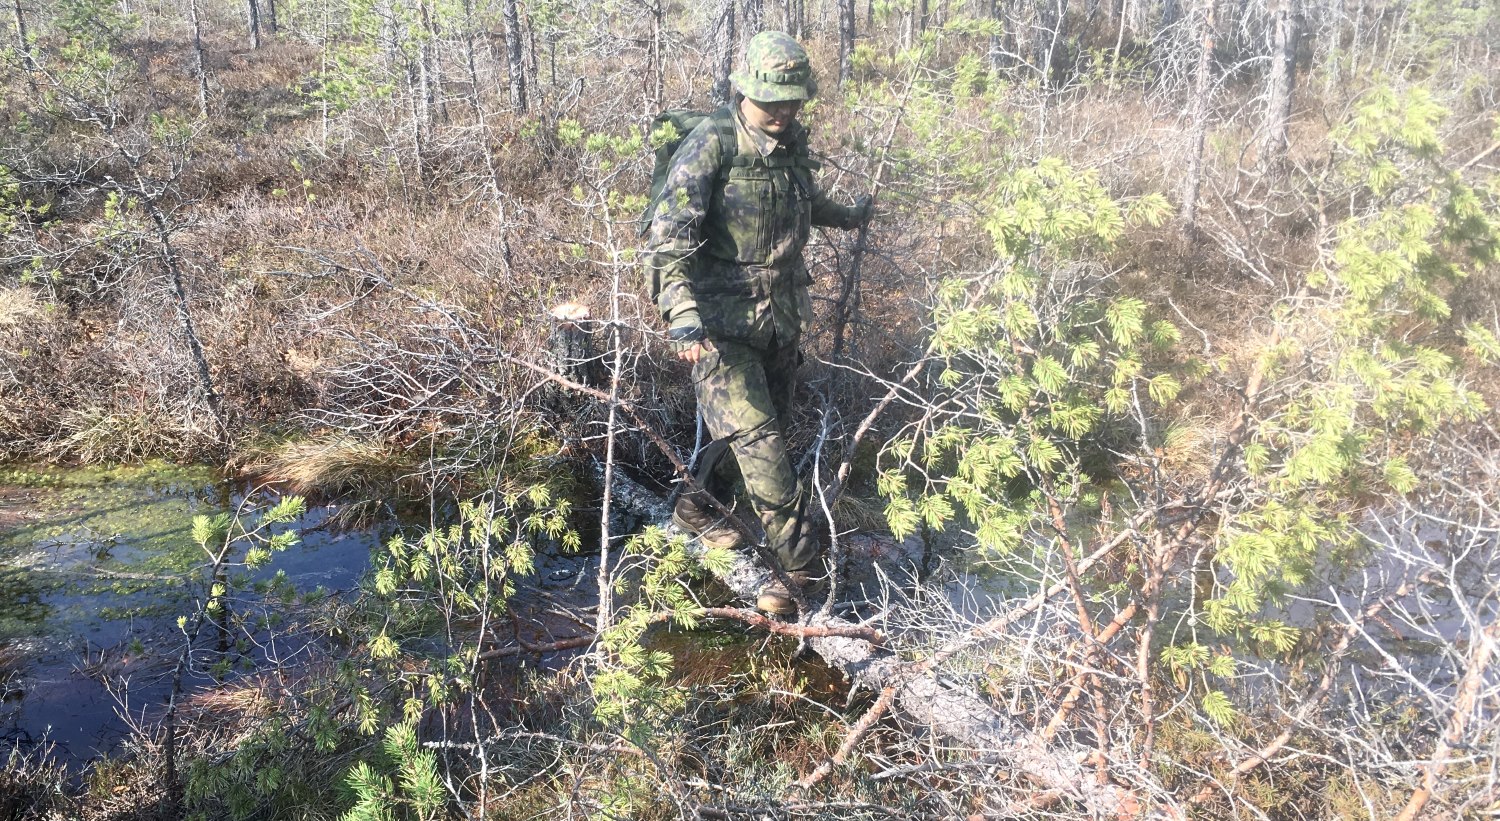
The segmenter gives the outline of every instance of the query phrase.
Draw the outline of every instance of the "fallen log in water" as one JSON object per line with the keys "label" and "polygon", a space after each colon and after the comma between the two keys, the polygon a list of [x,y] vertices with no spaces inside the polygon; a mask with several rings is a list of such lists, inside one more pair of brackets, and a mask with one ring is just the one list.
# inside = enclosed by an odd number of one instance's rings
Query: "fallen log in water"
{"label": "fallen log in water", "polygon": [[[894,690],[893,708],[901,717],[987,759],[1001,762],[1042,789],[1079,802],[1094,819],[1130,819],[1143,817],[1143,804],[1134,791],[1112,783],[1100,783],[1095,770],[1080,763],[1085,754],[1047,743],[1041,736],[994,709],[985,699],[967,688],[945,681],[940,674],[920,663],[904,662],[890,650],[863,639],[840,636],[807,637],[807,646],[854,686],[880,692],[889,687]],[[648,521],[664,523],[670,519],[665,501],[640,485],[617,475],[613,489],[615,501]],[[738,553],[735,563],[719,579],[739,596],[752,601],[771,573],[752,557]],[[807,626],[848,629],[858,625],[836,616],[813,613],[801,620]]]}

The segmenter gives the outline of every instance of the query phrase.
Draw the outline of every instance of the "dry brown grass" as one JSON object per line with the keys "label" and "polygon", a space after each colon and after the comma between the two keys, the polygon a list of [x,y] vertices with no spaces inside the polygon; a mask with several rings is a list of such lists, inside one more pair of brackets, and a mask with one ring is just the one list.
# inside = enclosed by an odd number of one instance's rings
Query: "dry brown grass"
{"label": "dry brown grass", "polygon": [[28,289],[20,288],[0,288],[0,328],[6,328],[15,326],[26,320],[38,315],[41,309],[34,293]]}
{"label": "dry brown grass", "polygon": [[335,433],[276,444],[259,453],[251,453],[244,467],[245,471],[285,485],[290,492],[324,498],[354,498],[364,500],[391,493],[393,488],[412,478],[417,467],[417,460],[387,441]]}

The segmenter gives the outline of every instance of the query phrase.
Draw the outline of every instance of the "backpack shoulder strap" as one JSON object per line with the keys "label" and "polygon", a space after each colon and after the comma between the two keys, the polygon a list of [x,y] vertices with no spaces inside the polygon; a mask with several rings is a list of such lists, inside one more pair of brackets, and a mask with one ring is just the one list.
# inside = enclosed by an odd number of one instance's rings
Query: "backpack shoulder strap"
{"label": "backpack shoulder strap", "polygon": [[720,151],[720,170],[721,176],[729,168],[735,164],[735,160],[738,154],[738,146],[737,127],[733,112],[730,107],[726,105],[714,110],[710,115],[717,129]]}

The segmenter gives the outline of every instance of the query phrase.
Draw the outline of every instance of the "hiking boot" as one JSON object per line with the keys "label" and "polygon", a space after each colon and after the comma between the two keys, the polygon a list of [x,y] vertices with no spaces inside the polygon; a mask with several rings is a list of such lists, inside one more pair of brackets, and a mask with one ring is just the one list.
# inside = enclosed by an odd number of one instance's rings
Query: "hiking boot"
{"label": "hiking boot", "polygon": [[684,532],[701,540],[706,547],[731,550],[739,548],[744,542],[743,537],[737,529],[729,525],[720,514],[701,505],[685,495],[680,497],[674,507],[671,519],[673,524]]}
{"label": "hiking boot", "polygon": [[[798,611],[797,605],[786,585],[779,579],[773,576],[761,589],[756,602],[756,608],[770,614],[790,619],[795,617]],[[810,591],[812,584],[815,580],[811,572],[805,570],[786,572],[787,577],[806,595]]]}

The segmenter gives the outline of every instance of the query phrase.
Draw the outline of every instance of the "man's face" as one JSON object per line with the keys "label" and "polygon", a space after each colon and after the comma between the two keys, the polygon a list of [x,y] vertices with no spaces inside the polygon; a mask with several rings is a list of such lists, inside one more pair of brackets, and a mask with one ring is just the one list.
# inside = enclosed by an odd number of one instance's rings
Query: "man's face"
{"label": "man's face", "polygon": [[774,102],[762,102],[745,98],[741,107],[747,122],[773,136],[779,136],[794,122],[803,105],[803,101],[797,100]]}

